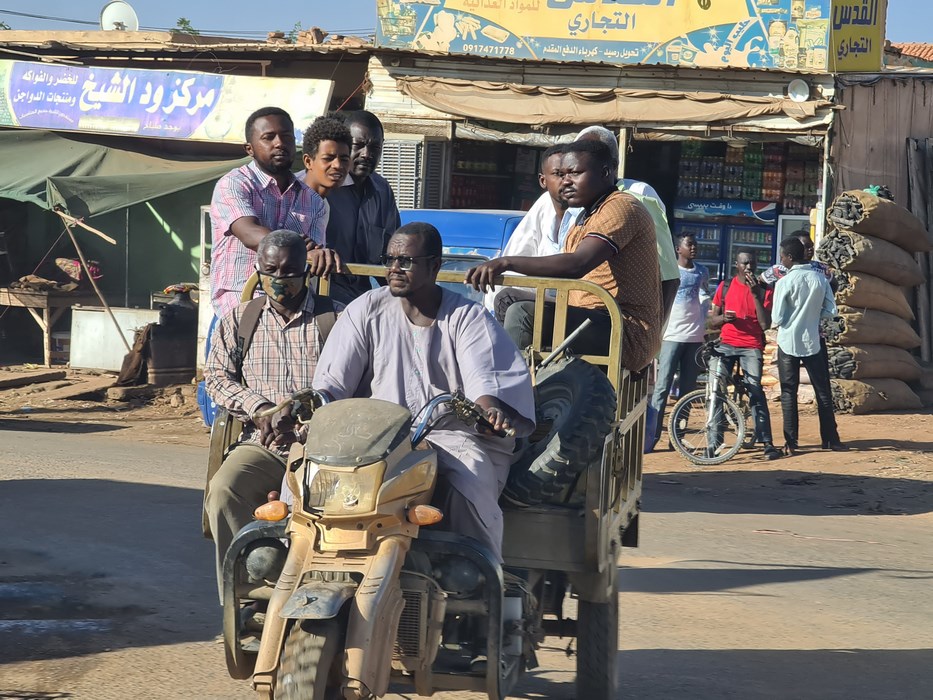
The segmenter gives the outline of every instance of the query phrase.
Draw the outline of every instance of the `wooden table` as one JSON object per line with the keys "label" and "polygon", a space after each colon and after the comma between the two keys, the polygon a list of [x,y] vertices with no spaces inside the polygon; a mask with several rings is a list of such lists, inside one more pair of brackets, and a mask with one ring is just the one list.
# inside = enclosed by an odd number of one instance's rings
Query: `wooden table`
{"label": "wooden table", "polygon": [[57,291],[37,291],[18,289],[0,288],[0,306],[26,308],[43,332],[44,364],[49,367],[53,358],[67,360],[65,353],[53,353],[51,349],[51,332],[54,325],[65,311],[75,305],[99,305],[99,299],[95,294],[84,291],[63,292]]}

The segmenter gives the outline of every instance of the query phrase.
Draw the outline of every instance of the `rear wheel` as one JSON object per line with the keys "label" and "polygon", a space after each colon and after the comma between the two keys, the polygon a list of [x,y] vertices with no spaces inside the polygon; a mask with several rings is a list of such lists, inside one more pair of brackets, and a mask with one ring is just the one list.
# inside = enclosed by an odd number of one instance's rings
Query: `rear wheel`
{"label": "rear wheel", "polygon": [[593,603],[579,599],[578,604],[576,673],[576,697],[580,700],[618,700],[618,594],[612,593],[610,601],[603,603]]}
{"label": "rear wheel", "polygon": [[734,456],[742,447],[746,432],[746,418],[741,409],[729,398],[717,394],[718,410],[711,411],[706,390],[701,389],[690,393],[681,398],[672,410],[669,425],[669,432],[672,443],[677,450],[690,461],[699,465],[714,465],[722,463]]}
{"label": "rear wheel", "polygon": [[340,665],[338,659],[341,654],[343,645],[343,629],[338,619],[325,620],[299,620],[294,622],[286,639],[278,670],[274,697],[278,700],[342,700]]}

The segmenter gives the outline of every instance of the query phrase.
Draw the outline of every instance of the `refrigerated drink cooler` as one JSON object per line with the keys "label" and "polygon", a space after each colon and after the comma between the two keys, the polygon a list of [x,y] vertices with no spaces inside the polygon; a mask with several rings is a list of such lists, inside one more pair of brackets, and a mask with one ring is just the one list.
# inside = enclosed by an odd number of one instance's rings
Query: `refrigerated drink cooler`
{"label": "refrigerated drink cooler", "polygon": [[777,232],[777,204],[772,202],[735,200],[677,199],[673,209],[673,233],[676,238],[689,232],[696,238],[698,246],[697,263],[703,264],[709,269],[711,293],[723,278],[732,274],[737,251],[744,248],[754,252],[759,271],[773,264],[776,258]]}

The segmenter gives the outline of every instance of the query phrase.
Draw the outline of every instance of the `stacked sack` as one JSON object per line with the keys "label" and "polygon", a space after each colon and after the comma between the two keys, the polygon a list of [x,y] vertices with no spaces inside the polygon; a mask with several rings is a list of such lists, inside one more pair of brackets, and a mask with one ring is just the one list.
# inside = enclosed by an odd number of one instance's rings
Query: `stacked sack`
{"label": "stacked sack", "polygon": [[839,315],[823,321],[823,332],[827,342],[833,398],[836,411],[862,414],[888,410],[918,409],[923,406],[921,400],[906,383],[920,381],[922,369],[909,351],[921,345],[921,339],[911,325],[914,315],[903,290],[923,283],[924,275],[913,254],[933,250],[933,238],[916,216],[889,199],[864,191],[847,191],[834,200],[827,218],[833,228],[820,243],[815,257],[833,268],[837,285],[836,300]]}

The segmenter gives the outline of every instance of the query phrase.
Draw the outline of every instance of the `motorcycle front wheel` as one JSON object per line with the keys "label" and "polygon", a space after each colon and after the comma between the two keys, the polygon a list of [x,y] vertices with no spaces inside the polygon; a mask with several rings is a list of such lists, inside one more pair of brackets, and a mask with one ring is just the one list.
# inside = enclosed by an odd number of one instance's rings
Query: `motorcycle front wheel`
{"label": "motorcycle front wheel", "polygon": [[286,638],[278,669],[274,697],[278,700],[342,700],[340,665],[338,661],[342,651],[344,631],[339,619],[324,620],[299,620],[294,622]]}

